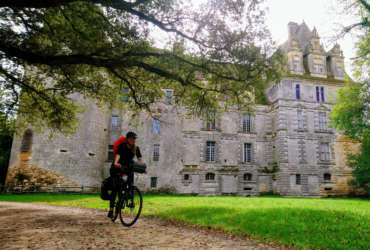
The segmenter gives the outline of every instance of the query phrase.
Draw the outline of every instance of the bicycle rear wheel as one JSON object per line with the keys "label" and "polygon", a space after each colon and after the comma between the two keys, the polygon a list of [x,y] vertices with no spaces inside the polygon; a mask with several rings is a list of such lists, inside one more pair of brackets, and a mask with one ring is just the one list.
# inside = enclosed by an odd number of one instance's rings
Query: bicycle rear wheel
{"label": "bicycle rear wheel", "polygon": [[121,222],[123,225],[128,227],[133,225],[137,220],[139,217],[141,213],[142,207],[142,196],[140,190],[135,186],[133,186],[131,195],[129,194],[124,194],[125,199],[123,199],[122,206],[119,213]]}

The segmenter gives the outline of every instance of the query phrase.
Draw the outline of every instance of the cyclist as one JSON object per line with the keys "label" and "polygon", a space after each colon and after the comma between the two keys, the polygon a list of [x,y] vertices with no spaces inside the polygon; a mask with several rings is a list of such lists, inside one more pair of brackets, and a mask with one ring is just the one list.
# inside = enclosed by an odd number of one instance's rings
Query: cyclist
{"label": "cyclist", "polygon": [[113,190],[111,195],[110,204],[110,208],[108,213],[108,217],[113,218],[113,209],[116,195],[118,190],[117,190],[119,186],[120,176],[122,173],[126,173],[127,167],[136,155],[139,163],[144,163],[140,150],[138,146],[136,146],[136,141],[137,135],[133,132],[128,132],[126,135],[126,142],[119,145],[114,161],[110,169],[110,174],[112,178],[113,182]]}

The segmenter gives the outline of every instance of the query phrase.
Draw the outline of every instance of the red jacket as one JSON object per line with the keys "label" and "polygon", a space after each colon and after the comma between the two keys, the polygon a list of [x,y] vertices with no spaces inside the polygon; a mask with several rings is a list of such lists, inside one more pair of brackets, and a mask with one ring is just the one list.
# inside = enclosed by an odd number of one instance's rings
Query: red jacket
{"label": "red jacket", "polygon": [[119,146],[120,144],[121,146],[121,144],[126,142],[126,136],[123,136],[121,137],[114,142],[113,147],[113,155],[115,158],[117,150]]}

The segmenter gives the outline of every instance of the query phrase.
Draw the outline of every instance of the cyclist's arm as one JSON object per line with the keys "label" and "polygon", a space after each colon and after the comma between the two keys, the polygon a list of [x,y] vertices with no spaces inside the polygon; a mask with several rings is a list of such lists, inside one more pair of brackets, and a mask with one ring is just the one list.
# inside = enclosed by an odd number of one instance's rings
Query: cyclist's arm
{"label": "cyclist's arm", "polygon": [[139,148],[138,146],[136,152],[136,156],[137,158],[139,163],[144,163],[143,159],[142,161],[142,156]]}
{"label": "cyclist's arm", "polygon": [[120,158],[120,155],[118,154],[116,154],[114,162],[114,166],[119,167],[121,167],[121,163],[120,165],[118,162]]}

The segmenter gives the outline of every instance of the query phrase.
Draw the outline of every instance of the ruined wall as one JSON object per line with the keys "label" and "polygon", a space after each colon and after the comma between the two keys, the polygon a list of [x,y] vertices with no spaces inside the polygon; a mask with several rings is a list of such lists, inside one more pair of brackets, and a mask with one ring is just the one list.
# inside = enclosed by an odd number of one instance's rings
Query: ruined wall
{"label": "ruined wall", "polygon": [[87,104],[86,112],[79,117],[80,121],[80,125],[78,130],[75,134],[68,136],[57,134],[50,140],[48,137],[48,130],[41,134],[37,134],[32,128],[28,129],[32,132],[32,141],[29,150],[27,152],[22,152],[22,142],[25,133],[21,132],[22,137],[16,137],[13,144],[9,168],[20,166],[21,171],[26,160],[28,166],[36,166],[52,173],[57,173],[64,177],[70,181],[83,185],[91,186],[100,184],[103,178],[103,164],[105,159],[107,132],[108,121],[109,115],[105,113],[92,102],[88,100],[84,100],[79,96],[75,94],[74,98],[83,104]]}

